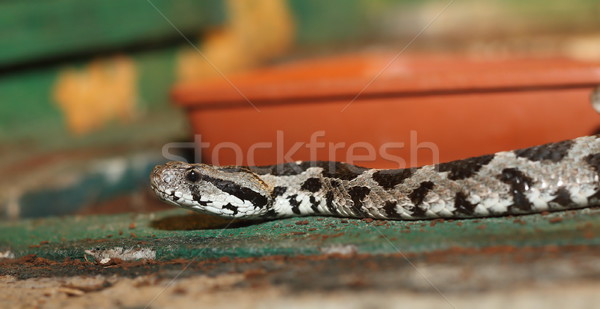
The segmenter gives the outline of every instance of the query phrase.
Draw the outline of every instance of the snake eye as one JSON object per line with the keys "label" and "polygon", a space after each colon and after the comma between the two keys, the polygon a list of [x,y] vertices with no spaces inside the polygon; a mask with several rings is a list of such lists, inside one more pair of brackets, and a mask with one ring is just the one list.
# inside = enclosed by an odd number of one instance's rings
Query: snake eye
{"label": "snake eye", "polygon": [[196,182],[200,179],[200,175],[197,171],[193,170],[189,170],[191,171],[187,172],[186,176],[185,176],[188,181],[192,182]]}

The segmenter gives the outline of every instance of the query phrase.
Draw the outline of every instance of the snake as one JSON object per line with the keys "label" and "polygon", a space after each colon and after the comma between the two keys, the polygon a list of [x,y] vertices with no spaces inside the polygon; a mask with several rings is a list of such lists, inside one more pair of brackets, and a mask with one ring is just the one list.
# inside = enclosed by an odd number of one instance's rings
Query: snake
{"label": "snake", "polygon": [[159,198],[173,205],[198,212],[227,218],[248,219],[275,219],[302,216],[332,216],[348,218],[367,218],[391,220],[409,220],[447,218],[477,218],[538,213],[583,208],[598,205],[600,198],[600,135],[582,137],[521,149],[496,153],[443,163],[400,169],[373,169],[340,162],[326,161],[296,161],[267,166],[221,166],[173,161],[154,167],[150,176],[151,187]]}

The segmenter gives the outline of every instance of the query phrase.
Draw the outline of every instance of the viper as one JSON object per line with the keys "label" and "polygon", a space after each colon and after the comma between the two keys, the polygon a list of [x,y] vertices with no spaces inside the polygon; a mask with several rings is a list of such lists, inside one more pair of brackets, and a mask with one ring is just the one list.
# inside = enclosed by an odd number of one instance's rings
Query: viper
{"label": "viper", "polygon": [[581,208],[597,205],[600,199],[600,136],[588,136],[524,149],[503,152],[444,163],[404,169],[371,169],[338,162],[316,161],[293,162],[261,167],[233,166],[219,166],[171,162],[155,167],[150,176],[152,188],[161,199],[177,206],[203,213],[224,217],[250,219],[271,219],[314,215],[401,220],[444,218],[469,218],[525,214]]}

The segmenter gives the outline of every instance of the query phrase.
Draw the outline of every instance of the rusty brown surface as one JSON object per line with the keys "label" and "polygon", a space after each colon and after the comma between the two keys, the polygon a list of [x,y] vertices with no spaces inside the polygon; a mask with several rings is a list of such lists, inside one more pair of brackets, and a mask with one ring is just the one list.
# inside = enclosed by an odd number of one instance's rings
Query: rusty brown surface
{"label": "rusty brown surface", "polygon": [[[49,277],[111,275],[133,277],[151,274],[166,278],[204,275],[213,276],[236,273],[244,275],[248,285],[264,284],[271,285],[282,284],[295,289],[313,290],[326,289],[366,289],[383,288],[387,289],[406,288],[411,289],[411,283],[404,280],[402,274],[411,273],[417,269],[434,269],[440,267],[446,267],[461,271],[456,272],[464,282],[457,286],[447,285],[440,286],[445,290],[478,290],[477,283],[483,274],[477,275],[478,269],[489,271],[507,271],[503,274],[498,273],[496,278],[489,278],[489,288],[505,288],[516,282],[543,280],[554,282],[562,280],[579,279],[599,280],[600,276],[600,248],[593,246],[549,246],[538,248],[531,247],[521,248],[509,246],[498,246],[482,249],[470,249],[458,248],[421,254],[400,253],[385,255],[377,255],[349,253],[336,253],[311,256],[274,256],[239,258],[224,257],[216,259],[199,260],[189,259],[178,259],[167,261],[153,261],[149,260],[125,261],[115,258],[103,264],[92,261],[66,259],[62,261],[54,261],[32,255],[25,256],[17,259],[0,259],[0,275],[8,275],[21,279],[40,277]],[[566,272],[556,268],[558,265],[569,268]],[[349,277],[356,277],[351,282],[344,280]],[[432,287],[420,287],[428,290]]]}

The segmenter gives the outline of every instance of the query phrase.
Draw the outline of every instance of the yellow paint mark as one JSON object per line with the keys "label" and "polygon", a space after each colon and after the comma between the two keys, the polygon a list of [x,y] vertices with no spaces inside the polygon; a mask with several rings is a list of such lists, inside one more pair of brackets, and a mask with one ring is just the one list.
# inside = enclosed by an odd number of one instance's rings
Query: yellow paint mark
{"label": "yellow paint mark", "polygon": [[564,54],[572,58],[584,61],[596,61],[600,60],[600,35],[588,35],[570,36],[563,45]]}
{"label": "yellow paint mark", "polygon": [[118,56],[110,58],[94,60],[81,70],[67,69],[59,73],[58,79],[54,89],[54,98],[65,117],[69,131],[75,134],[81,135],[101,128],[107,125],[110,121],[117,120],[124,122],[130,121],[136,114],[137,90],[137,74],[134,62],[130,58],[123,56]]}
{"label": "yellow paint mark", "polygon": [[[286,1],[282,0],[227,0],[229,23],[225,28],[210,32],[203,41],[201,50],[206,59],[194,49],[188,48],[181,51],[178,57],[178,80],[183,81],[197,80],[218,75],[213,66],[224,73],[238,71],[256,66],[264,61],[283,54],[293,43],[295,31],[294,23]],[[207,58],[212,64],[207,63]]]}

